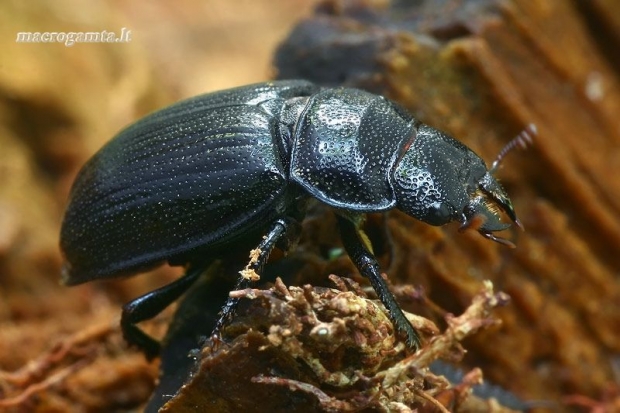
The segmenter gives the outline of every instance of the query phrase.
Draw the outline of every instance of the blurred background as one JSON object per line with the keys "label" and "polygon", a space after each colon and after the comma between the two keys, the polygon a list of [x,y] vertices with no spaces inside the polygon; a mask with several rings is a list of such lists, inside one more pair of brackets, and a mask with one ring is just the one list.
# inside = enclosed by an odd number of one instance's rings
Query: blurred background
{"label": "blurred background", "polygon": [[[280,77],[303,77],[328,85],[359,86],[396,99],[422,120],[463,140],[489,161],[528,123],[536,123],[540,134],[529,151],[512,155],[499,173],[528,232],[514,234],[518,248],[510,252],[470,234],[458,234],[455,227],[431,228],[393,211],[386,222],[390,235],[377,255],[394,283],[421,285],[429,298],[448,312],[460,314],[486,278],[511,295],[513,303],[497,312],[504,323],[467,341],[465,366],[482,366],[486,377],[528,400],[550,400],[574,411],[614,411],[620,397],[620,179],[620,9],[615,1],[473,0],[400,1],[376,0],[183,0],[178,2],[43,0],[29,2],[5,0],[0,3],[0,411],[129,411],[145,404],[158,374],[158,363],[147,363],[138,351],[126,347],[117,329],[122,304],[175,278],[181,270],[166,267],[132,279],[96,282],[70,288],[59,285],[62,258],[57,245],[60,224],[72,181],[82,164],[119,130],[145,114],[188,96]],[[108,30],[120,33],[123,27],[131,31],[130,43],[17,43],[18,32],[83,32]],[[338,246],[334,231],[325,228],[306,239],[309,245]],[[163,335],[171,313],[170,309],[148,326],[150,333]]]}

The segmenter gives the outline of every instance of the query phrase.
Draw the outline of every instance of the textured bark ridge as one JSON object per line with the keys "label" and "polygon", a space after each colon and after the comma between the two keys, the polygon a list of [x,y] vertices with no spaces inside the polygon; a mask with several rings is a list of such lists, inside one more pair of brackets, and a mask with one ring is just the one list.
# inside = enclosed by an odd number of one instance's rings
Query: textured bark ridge
{"label": "textured bark ridge", "polygon": [[[169,384],[181,378],[184,383],[174,395],[158,389],[146,412],[192,412],[196,410],[218,412],[249,411],[273,412],[408,411],[412,408],[430,412],[447,407],[464,412],[512,412],[497,402],[489,404],[486,396],[469,396],[472,388],[488,393],[489,388],[476,387],[482,380],[481,370],[475,369],[467,374],[453,375],[444,366],[430,365],[440,358],[458,358],[462,353],[461,340],[497,322],[489,313],[493,308],[506,304],[507,296],[503,293],[494,293],[491,282],[486,282],[463,314],[457,317],[447,317],[447,328],[441,334],[433,323],[421,317],[410,316],[413,323],[422,333],[435,338],[412,356],[402,341],[397,340],[390,320],[376,301],[367,299],[360,286],[351,280],[329,276],[338,289],[303,287],[286,287],[279,278],[270,290],[244,290],[231,293],[243,299],[237,317],[222,332],[222,342],[216,345],[208,341],[200,352],[194,352],[195,366],[183,377],[164,367],[162,382],[170,390]],[[504,404],[517,409],[526,408],[528,404],[505,392],[493,393]],[[169,338],[163,363],[172,358],[170,353],[184,345],[177,333]],[[199,285],[184,302],[187,315],[193,300],[196,308],[203,306],[196,300],[203,295]],[[178,318],[174,324],[178,327],[196,323]],[[452,376],[452,384],[445,376]]]}
{"label": "textured bark ridge", "polygon": [[535,123],[539,132],[531,149],[510,155],[497,175],[509,192],[527,232],[514,234],[517,250],[505,250],[473,235],[458,234],[454,227],[432,229],[399,213],[391,213],[388,223],[394,255],[387,271],[394,283],[422,284],[429,297],[449,311],[459,313],[485,278],[512,297],[512,304],[501,310],[502,325],[466,341],[469,364],[482,367],[487,377],[530,399],[551,399],[578,394],[599,398],[606,388],[615,386],[612,370],[620,350],[620,179],[620,87],[619,83],[620,9],[614,1],[585,2],[489,1],[425,1],[412,3],[375,1],[329,1],[322,4],[313,17],[301,22],[277,52],[276,64],[281,78],[303,77],[321,84],[355,86],[385,94],[401,103],[424,122],[444,130],[465,142],[490,163],[504,144],[529,123]]}

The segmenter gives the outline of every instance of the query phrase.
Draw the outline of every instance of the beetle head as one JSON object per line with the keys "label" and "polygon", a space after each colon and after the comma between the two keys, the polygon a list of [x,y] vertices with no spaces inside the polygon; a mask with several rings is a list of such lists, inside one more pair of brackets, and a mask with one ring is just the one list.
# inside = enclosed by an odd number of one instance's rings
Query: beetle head
{"label": "beetle head", "polygon": [[420,123],[415,137],[400,159],[394,173],[394,187],[398,208],[418,219],[432,225],[441,225],[454,221],[461,222],[461,230],[474,229],[487,238],[508,246],[514,246],[510,241],[497,237],[492,233],[508,229],[511,225],[500,220],[502,212],[518,226],[521,227],[511,202],[506,192],[493,176],[498,163],[489,171],[481,158],[463,144],[440,131]]}

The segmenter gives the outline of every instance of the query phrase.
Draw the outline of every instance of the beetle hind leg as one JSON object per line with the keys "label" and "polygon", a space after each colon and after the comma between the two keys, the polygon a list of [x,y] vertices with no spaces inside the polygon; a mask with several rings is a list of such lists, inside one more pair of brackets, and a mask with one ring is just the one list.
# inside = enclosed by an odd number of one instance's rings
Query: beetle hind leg
{"label": "beetle hind leg", "polygon": [[141,349],[149,360],[154,358],[160,353],[160,343],[140,329],[136,324],[140,322],[153,318],[181,296],[196,280],[203,272],[207,266],[201,265],[196,267],[191,267],[184,276],[156,290],[152,291],[133,300],[123,306],[121,318],[121,327],[124,338],[130,344],[135,345]]}
{"label": "beetle hind leg", "polygon": [[348,219],[337,214],[338,222],[344,247],[353,262],[363,276],[369,279],[372,286],[382,303],[386,308],[389,316],[395,328],[406,336],[408,346],[415,349],[419,349],[421,345],[420,337],[418,333],[405,316],[395,298],[389,289],[379,270],[379,264],[374,256],[365,245],[369,242],[355,224]]}

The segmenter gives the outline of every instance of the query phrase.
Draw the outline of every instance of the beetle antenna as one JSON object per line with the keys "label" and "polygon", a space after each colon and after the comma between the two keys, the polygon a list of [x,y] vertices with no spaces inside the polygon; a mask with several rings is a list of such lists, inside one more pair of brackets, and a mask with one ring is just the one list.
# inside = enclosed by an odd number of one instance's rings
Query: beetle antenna
{"label": "beetle antenna", "polygon": [[517,147],[522,147],[520,148],[525,149],[533,143],[533,139],[537,134],[537,129],[536,124],[530,123],[514,138],[504,146],[493,163],[489,171],[490,175],[496,172],[501,162],[510,151]]}

